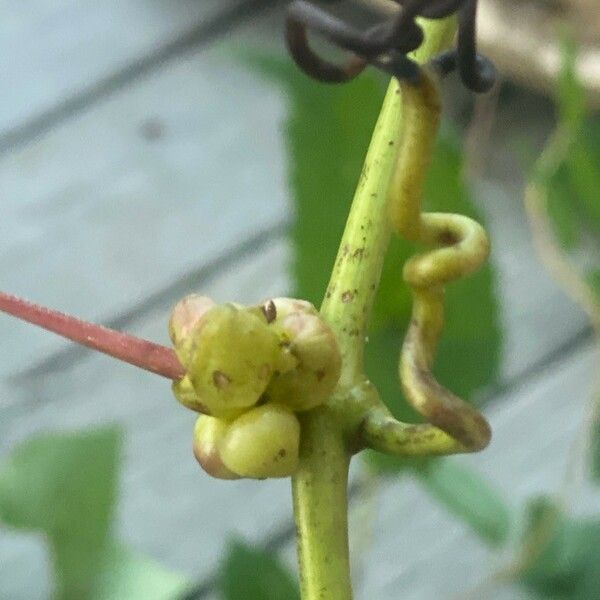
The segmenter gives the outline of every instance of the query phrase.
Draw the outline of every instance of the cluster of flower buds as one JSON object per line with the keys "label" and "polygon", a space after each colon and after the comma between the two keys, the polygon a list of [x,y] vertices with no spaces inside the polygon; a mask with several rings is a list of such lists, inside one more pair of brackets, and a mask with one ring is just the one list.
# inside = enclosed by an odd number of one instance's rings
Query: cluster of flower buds
{"label": "cluster of flower buds", "polygon": [[173,388],[176,397],[185,406],[203,414],[198,420],[194,433],[194,454],[204,470],[216,477],[226,479],[247,478],[287,477],[296,470],[299,458],[300,424],[295,413],[312,409],[324,403],[332,393],[340,376],[341,358],[335,334],[321,318],[314,306],[305,301],[286,298],[275,298],[258,306],[246,307],[235,304],[216,305],[209,297],[192,295],[180,301],[173,310],[169,325],[170,336],[179,359],[186,370],[186,375],[174,383]]}

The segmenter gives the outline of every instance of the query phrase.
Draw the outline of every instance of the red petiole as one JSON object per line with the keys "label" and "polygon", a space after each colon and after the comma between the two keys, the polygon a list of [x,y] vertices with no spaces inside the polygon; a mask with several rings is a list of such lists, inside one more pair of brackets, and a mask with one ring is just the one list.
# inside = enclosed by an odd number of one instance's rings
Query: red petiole
{"label": "red petiole", "polygon": [[185,370],[172,349],[137,337],[78,319],[74,317],[30,302],[0,291],[0,310],[15,317],[48,330],[82,345],[106,354],[125,362],[176,381],[185,375]]}

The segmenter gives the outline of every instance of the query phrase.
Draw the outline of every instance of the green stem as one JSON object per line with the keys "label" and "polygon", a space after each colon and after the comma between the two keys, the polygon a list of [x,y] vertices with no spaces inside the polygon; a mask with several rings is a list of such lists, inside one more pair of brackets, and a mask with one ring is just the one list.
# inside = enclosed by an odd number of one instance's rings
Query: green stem
{"label": "green stem", "polygon": [[[327,290],[320,312],[336,332],[342,353],[343,366],[340,381],[341,386],[350,386],[363,379],[364,344],[369,320],[390,238],[391,228],[388,212],[388,190],[398,151],[399,132],[401,124],[401,106],[400,89],[396,79],[391,80],[371,141],[343,235]],[[414,58],[420,62],[425,62],[449,44],[455,29],[455,20],[451,18],[440,22],[422,21],[426,37],[424,43],[414,54]]]}
{"label": "green stem", "polygon": [[397,153],[396,148],[400,123],[400,95],[397,81],[392,79],[381,111],[365,161],[325,297],[320,312],[336,332],[342,355],[342,373],[340,381],[341,386],[351,386],[363,377],[364,340],[367,334],[367,325],[380,278],[391,230],[387,213],[387,191]]}
{"label": "green stem", "polygon": [[308,600],[350,600],[352,595],[349,560],[347,508],[347,482],[350,457],[334,417],[327,408],[321,408],[306,414],[301,421],[302,431],[301,462],[299,469],[293,478],[294,511],[296,520],[298,553],[300,564],[302,598]]}
{"label": "green stem", "polygon": [[[337,393],[327,405],[304,414],[301,419],[302,433],[299,470],[293,477],[294,510],[297,528],[302,600],[352,600],[348,545],[347,492],[348,468],[352,451],[345,442],[343,411],[350,408],[353,393],[362,385],[366,390],[363,362],[364,346],[368,323],[390,237],[387,193],[397,154],[398,134],[401,120],[399,87],[394,79],[390,84],[369,148],[325,298],[320,312],[337,334],[342,354],[343,366]],[[455,29],[454,18],[441,21],[423,22],[426,40],[416,54],[417,61],[424,62],[447,46]]]}

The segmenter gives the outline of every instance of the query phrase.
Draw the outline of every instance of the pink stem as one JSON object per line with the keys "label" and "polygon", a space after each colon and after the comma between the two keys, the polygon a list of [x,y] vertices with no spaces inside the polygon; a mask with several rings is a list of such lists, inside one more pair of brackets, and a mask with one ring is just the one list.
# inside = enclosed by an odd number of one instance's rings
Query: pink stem
{"label": "pink stem", "polygon": [[0,292],[0,310],[22,320],[44,328],[70,340],[146,370],[173,380],[177,380],[185,376],[185,370],[177,358],[173,350],[167,347],[101,326],[92,324],[5,293]]}

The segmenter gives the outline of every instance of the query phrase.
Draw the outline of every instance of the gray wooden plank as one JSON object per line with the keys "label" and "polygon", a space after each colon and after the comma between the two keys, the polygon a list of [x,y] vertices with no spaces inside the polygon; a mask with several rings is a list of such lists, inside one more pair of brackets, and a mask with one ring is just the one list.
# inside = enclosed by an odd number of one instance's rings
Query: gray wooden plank
{"label": "gray wooden plank", "polygon": [[547,272],[534,249],[521,195],[517,192],[508,194],[496,182],[481,181],[474,184],[475,195],[478,203],[485,212],[487,226],[492,244],[491,260],[497,269],[498,277],[497,291],[500,304],[503,339],[503,349],[501,378],[504,383],[514,380],[569,341],[589,329],[589,323],[583,311],[559,287]]}
{"label": "gray wooden plank", "polygon": [[[95,321],[120,313],[202,265],[220,256],[232,245],[284,221],[288,210],[281,139],[278,130],[284,108],[280,93],[243,68],[222,46],[208,52],[195,52],[175,64],[166,65],[152,77],[108,99],[40,139],[0,159],[0,192],[3,198],[3,216],[0,226],[0,270],[3,289]],[[32,331],[27,332],[5,317],[0,322],[1,337],[12,341],[4,353],[0,371],[3,375],[33,362],[61,344],[57,339]],[[159,135],[149,140],[143,129],[150,119]]]}
{"label": "gray wooden plank", "polygon": [[0,598],[8,600],[47,600],[51,589],[52,569],[49,556],[47,552],[41,535],[31,533],[8,531],[2,528],[0,540],[0,556],[2,561],[0,585]]}
{"label": "gray wooden plank", "polygon": [[214,0],[183,0],[176,2],[161,0],[110,0],[103,2],[88,0],[64,0],[56,1],[40,0],[24,3],[13,0],[3,0],[0,7],[3,17],[0,23],[0,84],[3,90],[3,101],[0,107],[0,139],[86,89],[91,89],[95,84],[171,43],[197,23],[209,21],[234,2]]}

